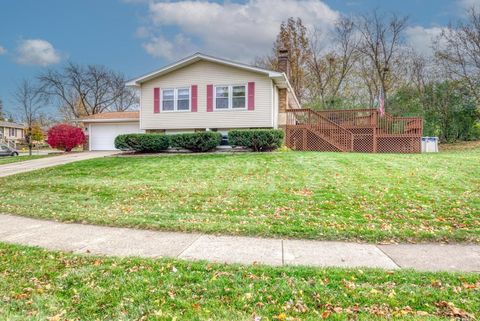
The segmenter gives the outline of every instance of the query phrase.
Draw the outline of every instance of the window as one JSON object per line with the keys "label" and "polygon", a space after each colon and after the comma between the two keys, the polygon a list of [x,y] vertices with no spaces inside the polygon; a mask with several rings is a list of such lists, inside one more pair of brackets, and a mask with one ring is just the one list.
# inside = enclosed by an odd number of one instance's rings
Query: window
{"label": "window", "polygon": [[215,110],[241,109],[246,109],[246,98],[247,94],[245,85],[231,85],[229,86],[215,86]]}
{"label": "window", "polygon": [[216,109],[228,109],[229,107],[229,87],[227,86],[219,86],[214,89],[216,89],[215,102]]}
{"label": "window", "polygon": [[15,133],[16,135],[15,128],[9,128],[9,135],[10,137],[14,137],[16,136]]}
{"label": "window", "polygon": [[162,89],[162,111],[190,111],[190,88],[176,88],[174,89]]}
{"label": "window", "polygon": [[245,108],[246,106],[246,102],[245,104],[246,98],[246,87],[244,86],[233,86],[232,89],[232,108]]}
{"label": "window", "polygon": [[190,108],[190,89],[186,88],[188,89],[178,89],[177,100],[177,110],[187,110],[187,112]]}
{"label": "window", "polygon": [[163,90],[162,93],[162,110],[165,111],[174,111],[174,91],[173,89],[169,89],[167,90]]}

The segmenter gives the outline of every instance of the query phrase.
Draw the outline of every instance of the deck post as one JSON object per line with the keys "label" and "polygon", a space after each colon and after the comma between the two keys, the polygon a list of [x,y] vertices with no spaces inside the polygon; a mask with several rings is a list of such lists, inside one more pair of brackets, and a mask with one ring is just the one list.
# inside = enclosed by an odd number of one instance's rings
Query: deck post
{"label": "deck post", "polygon": [[302,133],[302,150],[307,150],[307,129],[305,128],[303,128]]}

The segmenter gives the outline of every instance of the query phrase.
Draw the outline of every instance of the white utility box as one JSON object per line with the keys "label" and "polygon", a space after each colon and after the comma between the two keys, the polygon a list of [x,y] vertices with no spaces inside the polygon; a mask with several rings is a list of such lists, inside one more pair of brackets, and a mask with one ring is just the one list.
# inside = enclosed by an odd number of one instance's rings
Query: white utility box
{"label": "white utility box", "polygon": [[421,146],[422,153],[438,152],[438,137],[422,137]]}

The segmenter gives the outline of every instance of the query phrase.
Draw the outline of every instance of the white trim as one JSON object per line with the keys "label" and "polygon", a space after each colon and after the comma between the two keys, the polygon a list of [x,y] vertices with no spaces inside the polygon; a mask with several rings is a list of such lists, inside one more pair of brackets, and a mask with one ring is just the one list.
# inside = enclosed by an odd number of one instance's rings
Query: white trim
{"label": "white trim", "polygon": [[140,87],[139,94],[139,104],[140,102],[139,109],[139,128],[142,129],[142,108],[143,110],[142,105],[143,107],[142,100],[142,91]]}
{"label": "white trim", "polygon": [[[187,87],[183,87],[169,88],[161,88],[160,99],[160,111],[163,112],[167,113],[178,112],[191,112],[192,103],[191,86]],[[187,109],[183,110],[178,110],[178,91],[181,90],[185,90],[185,89],[189,91],[189,100],[188,98],[189,103],[188,110]],[[174,109],[172,110],[164,110],[163,107],[163,92],[166,90],[173,90],[174,95],[173,96]]]}
{"label": "white trim", "polygon": [[275,102],[275,94],[274,96],[275,85],[272,79],[271,88],[271,95],[272,113],[272,127],[276,129],[275,126],[275,111],[277,108]]}
{"label": "white trim", "polygon": [[[241,111],[248,110],[248,84],[234,84],[230,85],[214,85],[213,88],[213,110],[216,111]],[[240,107],[233,108],[233,87],[238,87],[236,86],[241,86],[245,87],[245,106],[240,108]],[[228,108],[217,108],[216,105],[216,98],[217,100],[216,92],[216,88],[218,87],[227,87],[228,89]]]}
{"label": "white trim", "polygon": [[79,122],[86,123],[100,123],[119,122],[139,122],[139,118],[120,118],[116,119],[112,118],[110,119],[80,119],[76,120]]}
{"label": "white trim", "polygon": [[91,139],[92,141],[91,136],[91,124],[89,124],[88,127],[89,143],[89,151],[91,151]]}

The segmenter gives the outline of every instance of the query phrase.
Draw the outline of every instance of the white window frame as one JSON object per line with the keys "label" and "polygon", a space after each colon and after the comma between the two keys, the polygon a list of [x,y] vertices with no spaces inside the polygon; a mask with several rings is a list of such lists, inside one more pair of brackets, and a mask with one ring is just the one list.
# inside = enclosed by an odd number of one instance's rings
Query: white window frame
{"label": "white window frame", "polygon": [[[161,112],[190,112],[191,110],[192,105],[191,86],[189,87],[168,88],[161,88],[160,102],[161,108]],[[178,91],[181,90],[188,90],[189,92],[189,97],[188,102],[189,108],[184,110],[178,110]],[[164,110],[163,107],[163,97],[164,91],[168,91],[169,90],[173,90],[174,92],[173,103],[174,101],[174,109],[172,110]]]}
{"label": "white window frame", "polygon": [[[248,88],[247,84],[235,84],[231,85],[214,85],[213,100],[214,111],[233,111],[237,110],[241,111],[243,110],[247,110],[248,106]],[[241,107],[233,108],[233,87],[237,87],[235,86],[244,86],[245,88],[245,106],[240,108]],[[228,108],[219,108],[217,109],[216,103],[217,95],[216,97],[216,92],[218,87],[228,87]]]}

